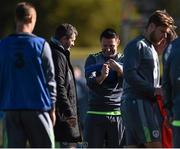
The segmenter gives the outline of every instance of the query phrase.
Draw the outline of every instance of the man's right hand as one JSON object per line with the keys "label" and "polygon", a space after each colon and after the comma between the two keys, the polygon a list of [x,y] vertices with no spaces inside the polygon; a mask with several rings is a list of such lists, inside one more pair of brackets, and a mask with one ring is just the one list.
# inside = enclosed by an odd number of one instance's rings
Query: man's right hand
{"label": "man's right hand", "polygon": [[98,81],[98,84],[102,84],[104,80],[108,77],[110,69],[109,70],[109,66],[106,62],[105,64],[103,64],[101,71],[101,75],[97,77],[96,78],[97,83]]}
{"label": "man's right hand", "polygon": [[52,121],[53,126],[55,126],[56,120],[55,108],[53,108],[49,113],[50,117]]}
{"label": "man's right hand", "polygon": [[66,120],[70,127],[75,127],[76,125],[76,118],[72,117],[68,118],[66,119],[68,120]]}
{"label": "man's right hand", "polygon": [[155,87],[154,96],[155,96],[159,95],[163,97],[163,91],[161,86],[160,86],[156,88]]}

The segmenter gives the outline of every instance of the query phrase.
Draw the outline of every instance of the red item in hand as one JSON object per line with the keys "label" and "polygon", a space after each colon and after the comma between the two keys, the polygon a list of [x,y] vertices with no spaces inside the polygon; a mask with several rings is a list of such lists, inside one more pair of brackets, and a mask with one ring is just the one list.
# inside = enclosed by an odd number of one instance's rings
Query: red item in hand
{"label": "red item in hand", "polygon": [[163,118],[162,127],[161,125],[162,129],[162,147],[165,148],[172,148],[172,129],[168,126],[166,121],[167,115],[167,113],[163,107],[163,101],[162,96],[158,96],[160,95],[156,96],[159,109],[160,109],[160,112]]}

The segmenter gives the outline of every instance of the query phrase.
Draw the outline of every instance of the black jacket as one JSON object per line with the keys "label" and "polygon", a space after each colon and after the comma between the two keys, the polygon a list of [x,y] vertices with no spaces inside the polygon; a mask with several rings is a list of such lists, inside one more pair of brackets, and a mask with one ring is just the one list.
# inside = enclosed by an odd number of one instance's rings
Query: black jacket
{"label": "black jacket", "polygon": [[[77,108],[78,110],[77,101],[77,96],[76,91],[75,80],[73,70],[73,68],[70,62],[70,53],[68,50],[64,50],[63,47],[52,41],[51,40],[50,45],[52,50],[52,54],[55,67],[55,78],[57,85],[57,92],[56,113],[56,123],[54,129],[55,136],[55,140],[61,142],[80,142],[81,140],[81,136],[79,118]],[[70,117],[73,117],[77,119],[76,125],[74,128],[70,127],[66,120],[66,119]]]}

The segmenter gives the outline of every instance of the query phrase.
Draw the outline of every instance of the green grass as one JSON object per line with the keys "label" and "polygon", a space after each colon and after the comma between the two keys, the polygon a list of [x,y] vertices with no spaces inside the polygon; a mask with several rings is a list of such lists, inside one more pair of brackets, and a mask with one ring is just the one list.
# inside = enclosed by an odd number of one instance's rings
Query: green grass
{"label": "green grass", "polygon": [[[75,47],[71,49],[71,56],[72,60],[85,59],[86,59],[89,54],[93,54],[101,51],[101,47]],[[121,49],[120,51],[121,48],[122,47],[118,48],[118,52],[122,53]]]}
{"label": "green grass", "polygon": [[79,48],[75,47],[71,49],[71,58],[74,60],[83,59],[87,58],[88,55],[92,53],[95,53],[99,51],[98,47],[81,47]]}

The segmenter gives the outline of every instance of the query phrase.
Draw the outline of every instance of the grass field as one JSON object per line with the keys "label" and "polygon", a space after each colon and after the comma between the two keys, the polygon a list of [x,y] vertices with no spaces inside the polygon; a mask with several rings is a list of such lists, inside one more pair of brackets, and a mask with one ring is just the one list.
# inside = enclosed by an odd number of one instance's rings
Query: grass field
{"label": "grass field", "polygon": [[87,58],[87,56],[91,53],[95,53],[99,51],[100,50],[96,47],[87,47],[75,48],[75,47],[71,49],[71,56],[72,60],[78,60]]}

